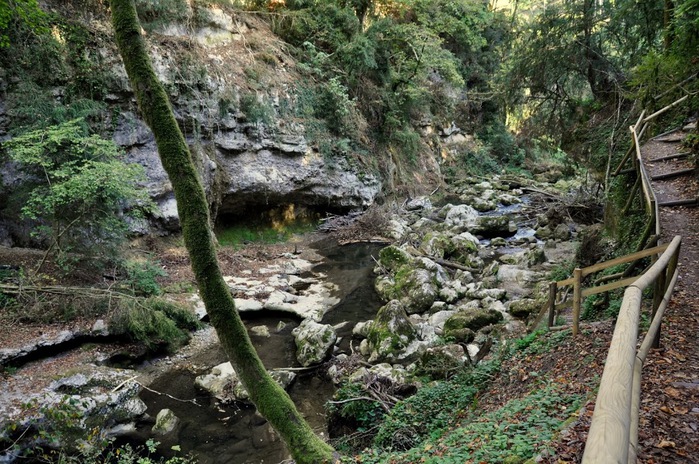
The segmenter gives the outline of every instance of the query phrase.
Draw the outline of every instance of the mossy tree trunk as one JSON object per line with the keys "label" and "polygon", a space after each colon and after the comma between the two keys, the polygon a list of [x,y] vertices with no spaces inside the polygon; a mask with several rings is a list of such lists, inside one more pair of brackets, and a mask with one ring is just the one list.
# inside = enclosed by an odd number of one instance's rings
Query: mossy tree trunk
{"label": "mossy tree trunk", "polygon": [[223,348],[257,408],[283,438],[296,462],[313,464],[333,462],[334,450],[316,435],[298,411],[288,395],[269,375],[258,357],[235,306],[234,301],[224,280],[217,260],[205,194],[183,135],[176,122],[165,91],[155,74],[143,39],[133,0],[111,0],[112,21],[116,36],[116,41],[143,118],[154,134],[162,163],[171,181],[177,202],[182,231],[200,293]]}

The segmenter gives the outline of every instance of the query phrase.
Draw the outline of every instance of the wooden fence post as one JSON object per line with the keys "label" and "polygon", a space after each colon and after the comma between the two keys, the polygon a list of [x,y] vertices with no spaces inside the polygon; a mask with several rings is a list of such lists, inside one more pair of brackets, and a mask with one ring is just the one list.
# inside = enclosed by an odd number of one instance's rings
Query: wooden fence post
{"label": "wooden fence post", "polygon": [[553,327],[554,323],[556,301],[557,289],[557,282],[550,282],[549,289],[549,302],[548,325],[549,328]]}
{"label": "wooden fence post", "polygon": [[574,280],[573,287],[574,285],[573,306],[573,329],[572,331],[574,337],[579,333],[579,322],[581,309],[582,297],[582,268],[575,268],[573,274]]}

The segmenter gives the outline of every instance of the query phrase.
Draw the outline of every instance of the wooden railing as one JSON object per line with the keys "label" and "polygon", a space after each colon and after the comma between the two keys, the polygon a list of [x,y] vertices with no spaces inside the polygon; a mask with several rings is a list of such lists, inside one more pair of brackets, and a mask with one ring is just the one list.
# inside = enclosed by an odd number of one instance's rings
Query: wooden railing
{"label": "wooden railing", "polygon": [[[583,299],[588,296],[626,287],[602,377],[589,433],[583,457],[583,464],[636,464],[641,378],[641,371],[650,348],[658,346],[662,318],[673,292],[678,276],[677,266],[681,242],[681,236],[675,236],[670,243],[657,246],[661,231],[659,204],[641,156],[641,139],[654,119],[689,98],[685,96],[647,117],[644,110],[630,129],[633,143],[612,175],[636,172],[637,180],[623,211],[628,212],[640,185],[643,192],[643,200],[648,219],[635,253],[574,271],[571,278],[549,284],[549,301],[536,318],[533,327],[537,327],[548,308],[548,326],[553,327],[556,311],[573,304],[572,332],[578,335],[580,314]],[[636,350],[638,338],[643,291],[653,284],[654,288],[650,326],[640,347]],[[632,263],[625,272],[597,279],[589,288],[583,288],[583,279],[599,271],[624,263]],[[639,260],[651,256],[651,266],[636,277],[629,275]],[[566,287],[574,289],[572,301],[568,300],[569,291],[565,293],[562,302],[557,302],[559,290]],[[629,159],[633,159],[633,169],[622,169]],[[619,280],[607,283],[611,279]]]}
{"label": "wooden railing", "polygon": [[[582,303],[586,297],[593,295],[607,292],[628,286],[634,283],[640,276],[628,276],[623,272],[599,278],[589,288],[583,288],[583,280],[590,275],[609,268],[623,264],[637,262],[644,258],[657,256],[667,250],[668,245],[663,245],[645,249],[635,253],[583,268],[575,268],[573,276],[564,280],[549,283],[549,297],[546,307],[541,310],[544,314],[548,308],[548,327],[550,328],[554,325],[556,313],[561,310],[573,306],[572,335],[578,335]],[[571,287],[573,291],[573,300],[566,298],[570,293],[570,289],[565,287]],[[559,292],[563,294],[559,303]],[[603,283],[614,279],[619,279],[612,282]],[[634,268],[633,263],[628,269]]]}
{"label": "wooden railing", "polygon": [[[638,430],[641,387],[641,371],[650,348],[659,344],[661,321],[674,289],[678,274],[677,266],[681,242],[681,236],[675,236],[669,244],[647,250],[651,257],[664,248],[663,252],[647,271],[633,281],[625,291],[603,373],[583,457],[583,464],[635,464],[637,460]],[[643,111],[635,125],[630,127],[633,145],[615,171],[615,175],[619,174],[631,153],[635,151],[634,168],[642,188],[645,206],[649,219],[641,240],[641,247],[650,238],[653,231],[656,239],[660,237],[661,227],[658,202],[648,174],[642,160],[640,142],[651,121],[671,108],[687,100],[686,96],[646,117]],[[654,292],[651,323],[639,349],[637,345],[643,290],[654,284]],[[633,201],[633,190],[627,205]]]}
{"label": "wooden railing", "polygon": [[[583,457],[583,464],[636,463],[636,451],[638,440],[638,425],[640,396],[641,370],[650,349],[657,339],[663,315],[672,294],[678,275],[677,264],[682,237],[676,236],[656,262],[626,290],[615,328],[601,381],[591,425]],[[653,299],[659,303],[640,348],[636,350],[643,290],[658,281],[662,282],[663,296]]]}

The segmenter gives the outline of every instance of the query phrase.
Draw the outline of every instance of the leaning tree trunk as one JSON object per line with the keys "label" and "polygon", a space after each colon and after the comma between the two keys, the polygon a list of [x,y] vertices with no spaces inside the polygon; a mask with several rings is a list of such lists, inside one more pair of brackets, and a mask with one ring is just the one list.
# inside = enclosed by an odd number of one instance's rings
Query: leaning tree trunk
{"label": "leaning tree trunk", "polygon": [[235,306],[234,301],[224,280],[217,260],[205,194],[183,135],[176,122],[165,91],[155,74],[143,39],[133,0],[111,0],[112,20],[118,47],[143,117],[154,134],[160,158],[173,186],[185,243],[202,299],[224,350],[257,408],[283,438],[296,462],[312,464],[330,462],[334,459],[334,450],[316,435],[298,411],[288,395],[269,375],[257,355]]}

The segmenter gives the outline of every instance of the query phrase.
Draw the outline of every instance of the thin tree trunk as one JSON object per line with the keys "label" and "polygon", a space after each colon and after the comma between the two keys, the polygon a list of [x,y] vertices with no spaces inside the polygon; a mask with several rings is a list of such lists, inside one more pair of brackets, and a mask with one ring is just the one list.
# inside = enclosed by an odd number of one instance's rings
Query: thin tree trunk
{"label": "thin tree trunk", "polygon": [[664,0],[663,23],[664,32],[663,30],[664,51],[668,51],[670,48],[674,39],[674,30],[672,22],[674,11],[674,5],[672,0]]}
{"label": "thin tree trunk", "polygon": [[283,438],[296,462],[312,464],[333,462],[334,450],[316,435],[298,411],[288,395],[268,374],[252,345],[221,272],[216,256],[206,197],[187,145],[175,119],[166,93],[154,72],[141,31],[133,0],[111,0],[112,20],[118,47],[143,117],[155,136],[160,158],[173,186],[185,243],[202,299],[224,350],[257,408]]}

